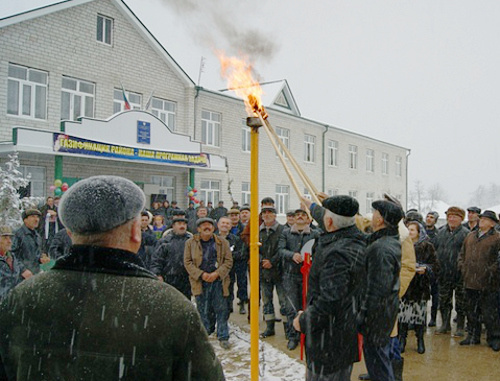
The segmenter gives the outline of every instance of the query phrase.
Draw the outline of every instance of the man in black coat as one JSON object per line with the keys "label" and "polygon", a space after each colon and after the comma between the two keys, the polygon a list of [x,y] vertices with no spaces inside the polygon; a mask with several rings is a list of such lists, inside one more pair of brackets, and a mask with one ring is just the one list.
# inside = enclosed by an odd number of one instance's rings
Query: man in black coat
{"label": "man in black coat", "polygon": [[37,230],[36,230],[40,222],[41,214],[37,209],[27,209],[22,213],[23,225],[15,232],[12,245],[12,252],[21,263],[22,271],[29,270],[33,275],[40,272],[40,264],[42,260],[42,239]]}
{"label": "man in black coat", "polygon": [[[318,239],[310,274],[306,310],[300,312],[293,322],[295,329],[306,335],[307,381],[339,380],[349,380],[353,363],[359,361],[358,344],[356,326],[356,302],[359,298],[364,278],[365,248],[364,236],[355,225],[355,215],[359,208],[358,202],[350,196],[334,196],[323,200],[323,207],[315,205],[315,208],[322,208],[324,232]],[[302,198],[303,203],[309,207],[312,201]]]}
{"label": "man in black coat", "polygon": [[224,203],[223,201],[219,201],[218,205],[215,209],[214,208],[210,214],[210,218],[211,218],[217,222],[218,221],[220,217],[227,215],[228,209],[224,207]]}
{"label": "man in black coat", "polygon": [[173,218],[172,225],[172,230],[158,242],[158,246],[154,252],[151,261],[150,270],[161,280],[171,285],[181,292],[189,301],[191,298],[191,288],[189,280],[189,276],[184,266],[184,250],[186,241],[193,236],[187,230],[187,219],[182,217]]}
{"label": "man in black coat", "polygon": [[51,259],[56,260],[63,256],[69,254],[72,244],[71,239],[68,234],[66,229],[64,228],[57,232],[52,240],[49,250],[48,254]]}
{"label": "man in black coat", "polygon": [[398,224],[404,215],[403,211],[399,205],[387,200],[378,200],[371,204],[374,209],[372,223],[373,233],[367,238],[366,267],[367,276],[364,295],[357,319],[358,329],[364,338],[364,350],[366,367],[371,380],[378,381],[394,381],[393,369],[390,357],[390,335],[397,317],[399,306],[399,298],[401,259],[401,244],[399,239]]}
{"label": "man in black coat", "polygon": [[223,371],[205,332],[200,318],[194,306],[172,287],[159,281],[153,274],[142,267],[136,254],[141,242],[140,213],[144,207],[145,197],[140,188],[128,179],[112,176],[97,176],[80,181],[72,186],[62,197],[59,211],[62,221],[70,233],[74,245],[69,255],[59,259],[51,270],[28,279],[14,289],[0,305],[0,356],[8,379],[65,380],[119,379],[142,380],[224,380]]}

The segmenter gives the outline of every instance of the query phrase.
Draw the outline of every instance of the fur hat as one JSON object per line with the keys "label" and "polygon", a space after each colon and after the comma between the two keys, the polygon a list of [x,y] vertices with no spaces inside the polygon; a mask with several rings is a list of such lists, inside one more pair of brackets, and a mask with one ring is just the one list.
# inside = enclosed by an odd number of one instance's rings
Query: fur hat
{"label": "fur hat", "polygon": [[106,232],[122,225],[140,215],[145,205],[145,196],[141,189],[130,180],[116,176],[94,176],[78,182],[71,187],[64,193],[59,206],[59,215],[65,227],[72,232],[83,235],[89,235]]}
{"label": "fur hat", "polygon": [[352,217],[358,213],[359,209],[359,205],[358,201],[354,198],[350,196],[346,195],[338,195],[329,197],[322,201],[322,205],[333,213],[341,216]]}
{"label": "fur hat", "polygon": [[438,221],[439,217],[439,213],[435,211],[431,211],[426,214],[428,215],[432,215],[434,217],[435,221]]}
{"label": "fur hat", "polygon": [[403,217],[404,213],[401,207],[395,203],[391,201],[385,200],[378,200],[372,203],[372,207],[380,213],[386,223],[393,226],[397,226],[399,222]]}
{"label": "fur hat", "polygon": [[1,226],[0,227],[0,236],[13,236],[13,234],[12,230],[9,226],[5,225]]}
{"label": "fur hat", "polygon": [[454,206],[450,206],[446,212],[445,212],[447,216],[450,215],[455,215],[459,216],[462,220],[465,218],[465,212],[462,208]]}

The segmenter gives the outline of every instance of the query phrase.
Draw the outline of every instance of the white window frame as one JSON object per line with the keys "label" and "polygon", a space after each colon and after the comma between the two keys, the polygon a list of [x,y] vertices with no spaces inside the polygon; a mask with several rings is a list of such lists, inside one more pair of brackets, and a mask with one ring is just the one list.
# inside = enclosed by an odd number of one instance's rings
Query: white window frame
{"label": "white window frame", "polygon": [[304,188],[303,196],[307,199],[310,200],[312,200],[312,197],[308,189],[306,188]]}
{"label": "white window frame", "polygon": [[366,206],[365,211],[367,214],[372,212],[372,204],[374,200],[375,193],[373,192],[367,192],[366,195]]}
{"label": "white window frame", "polygon": [[329,140],[328,143],[328,165],[331,167],[338,167],[339,161],[339,145],[338,141],[333,140]]}
{"label": "white window frame", "polygon": [[402,176],[402,157],[400,156],[396,156],[395,161],[395,170],[397,178]]}
{"label": "white window frame", "polygon": [[24,178],[27,178],[29,175],[29,186],[30,197],[46,197],[46,168],[38,166],[26,166],[20,165],[19,170]]}
{"label": "white window frame", "polygon": [[314,135],[304,134],[304,162],[309,163],[315,163],[315,139],[316,137]]}
{"label": "white window frame", "polygon": [[[61,96],[61,120],[76,120],[80,117],[87,117],[92,118],[94,117],[95,103],[95,91],[96,85],[92,82],[71,77],[64,76],[62,79]],[[69,95],[69,106],[68,115],[66,115],[64,109],[65,103],[64,98]],[[64,82],[75,82],[75,88],[64,87]],[[82,90],[82,86],[92,86],[93,92],[91,93]],[[90,110],[87,109],[89,101],[93,102],[91,104]],[[78,104],[80,112],[76,109]]]}
{"label": "white window frame", "polygon": [[170,201],[174,200],[175,190],[175,176],[152,175],[151,178],[151,183],[160,187],[160,194],[165,194],[167,198],[166,199]]}
{"label": "white window frame", "polygon": [[349,168],[352,169],[357,169],[358,167],[358,147],[355,145],[349,144]]}
{"label": "white window frame", "polygon": [[151,104],[151,113],[156,116],[161,120],[168,126],[171,131],[176,131],[176,113],[177,107],[176,103],[168,100],[155,97],[152,97]]}
{"label": "white window frame", "polygon": [[276,185],[275,191],[276,190],[275,196],[276,202],[276,210],[278,215],[285,215],[286,213],[289,208],[289,190],[291,188],[287,185]]}
{"label": "white window frame", "polygon": [[241,205],[247,204],[250,205],[250,199],[251,195],[250,188],[250,182],[242,182],[241,189]]}
{"label": "white window frame", "polygon": [[357,199],[358,195],[358,191],[354,190],[350,190],[349,192],[348,190],[348,194],[349,196],[354,198]]}
{"label": "white window frame", "polygon": [[373,149],[367,149],[366,152],[366,171],[369,172],[374,172],[375,155]]}
{"label": "white window frame", "polygon": [[[8,68],[7,105],[7,115],[12,116],[17,116],[32,119],[47,120],[47,104],[48,92],[47,90],[49,73],[44,71],[31,68],[20,65],[9,63]],[[20,75],[15,76],[14,71],[24,71],[24,78],[20,78]],[[31,78],[37,76],[45,76],[45,81]],[[17,92],[17,97],[13,92]]]}
{"label": "white window frame", "polygon": [[220,199],[220,181],[210,180],[201,180],[200,185],[199,194],[200,192],[200,200],[205,202],[206,206],[210,201],[213,205],[217,205]]}
{"label": "white window frame", "polygon": [[389,173],[389,154],[387,153],[382,153],[382,166],[381,170],[383,175],[388,175]]}
{"label": "white window frame", "polygon": [[[125,111],[125,102],[123,98],[123,90],[121,89],[115,88],[113,94],[113,113],[117,113],[120,112]],[[132,110],[141,110],[142,100],[142,94],[137,93],[128,91],[125,91],[128,100]]]}
{"label": "white window frame", "polygon": [[333,189],[328,189],[327,192],[328,196],[334,196],[339,194],[339,189],[337,188]]}
{"label": "white window frame", "polygon": [[[113,38],[113,32],[114,20],[110,17],[99,14],[97,15],[96,30],[96,40],[97,42],[105,45],[112,46]],[[101,25],[99,25],[100,20],[102,20]]]}
{"label": "white window frame", "polygon": [[242,131],[242,152],[250,152],[251,150],[251,129],[250,127],[246,125],[245,121],[243,122]]}
{"label": "white window frame", "polygon": [[202,129],[201,140],[204,145],[216,147],[220,147],[220,143],[221,125],[222,114],[220,113],[207,110],[202,110],[202,116],[201,120],[202,124]]}
{"label": "white window frame", "polygon": [[[276,127],[275,130],[279,138],[284,144],[287,149],[289,149],[290,130],[285,128],[280,127]],[[282,155],[286,160],[287,156],[283,148],[279,144],[279,150]],[[277,152],[275,156],[278,156]]]}

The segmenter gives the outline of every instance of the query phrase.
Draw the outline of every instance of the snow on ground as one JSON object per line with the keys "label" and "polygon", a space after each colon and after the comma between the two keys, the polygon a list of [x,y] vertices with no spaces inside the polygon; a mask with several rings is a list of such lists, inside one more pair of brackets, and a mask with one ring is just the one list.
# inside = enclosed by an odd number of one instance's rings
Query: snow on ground
{"label": "snow on ground", "polygon": [[[230,338],[231,348],[227,350],[221,348],[215,334],[211,335],[209,339],[213,346],[218,357],[222,364],[227,381],[239,381],[250,380],[251,376],[250,365],[250,334],[244,331],[234,324],[230,324]],[[259,360],[260,375],[259,380],[264,381],[277,381],[281,380],[294,381],[301,381],[305,379],[305,364],[298,361],[290,357],[286,354],[267,343],[260,341]]]}

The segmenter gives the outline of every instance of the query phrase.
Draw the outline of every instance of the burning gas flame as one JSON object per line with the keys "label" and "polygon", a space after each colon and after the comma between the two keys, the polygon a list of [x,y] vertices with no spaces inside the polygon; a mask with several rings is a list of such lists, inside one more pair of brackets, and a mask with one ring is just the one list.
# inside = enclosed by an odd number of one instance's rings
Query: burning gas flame
{"label": "burning gas flame", "polygon": [[261,97],[263,92],[258,81],[254,79],[252,73],[253,69],[248,59],[242,59],[235,57],[226,57],[224,53],[220,52],[217,52],[221,65],[221,76],[227,80],[229,90],[233,91],[244,100],[246,110],[249,116],[261,115],[264,120],[268,116],[261,102]]}

